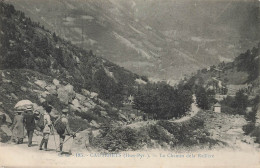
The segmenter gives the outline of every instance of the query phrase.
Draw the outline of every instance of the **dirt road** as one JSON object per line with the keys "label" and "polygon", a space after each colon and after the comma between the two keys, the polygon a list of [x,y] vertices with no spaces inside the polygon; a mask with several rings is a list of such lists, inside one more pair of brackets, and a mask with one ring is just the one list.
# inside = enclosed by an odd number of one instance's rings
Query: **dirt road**
{"label": "dirt road", "polygon": [[[109,155],[108,157],[103,157],[98,151],[92,151],[73,149],[73,155],[60,155],[54,151],[54,145],[50,138],[50,146],[49,144],[50,151],[39,151],[38,146],[34,146],[29,149],[26,144],[19,145],[5,144],[0,144],[0,166],[39,167],[103,167],[142,167],[160,167],[164,168],[173,167],[184,168],[213,167],[211,166],[222,167],[257,168],[260,162],[259,157],[259,153],[254,150],[243,152],[245,151],[237,151],[225,149],[212,151],[196,151],[192,152],[178,153],[175,151],[151,150],[147,151],[134,151],[136,152],[128,151],[117,154],[117,156],[113,155]],[[188,157],[192,155],[194,158]],[[35,145],[37,142],[33,141]],[[183,157],[176,157],[177,155]]]}

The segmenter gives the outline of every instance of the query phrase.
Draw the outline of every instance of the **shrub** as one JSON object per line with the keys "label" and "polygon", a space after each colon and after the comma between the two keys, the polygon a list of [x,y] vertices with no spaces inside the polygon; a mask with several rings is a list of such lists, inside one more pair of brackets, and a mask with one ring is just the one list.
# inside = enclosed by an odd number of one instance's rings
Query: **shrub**
{"label": "shrub", "polygon": [[118,128],[110,128],[104,131],[102,131],[101,135],[92,139],[92,145],[95,147],[101,148],[110,151],[108,152],[118,151],[122,151],[130,149],[135,150],[136,150],[142,147],[143,143],[143,142],[147,141],[147,137],[145,136],[139,131],[134,130],[128,127],[124,128],[116,127]]}
{"label": "shrub", "polygon": [[256,127],[255,127],[253,131],[252,129],[251,136],[256,137],[256,138],[255,142],[260,144],[260,126]]}
{"label": "shrub", "polygon": [[236,110],[234,108],[224,105],[223,104],[221,108],[223,108],[221,110],[222,112],[227,114],[231,114],[235,115],[236,114]]}
{"label": "shrub", "polygon": [[206,136],[210,134],[202,127],[204,127],[204,123],[203,119],[199,118],[192,118],[191,120],[181,123],[171,123],[167,121],[160,121],[157,123],[173,135],[176,140],[175,139],[176,144],[181,145],[189,146],[194,145],[198,143],[205,143],[210,142],[211,144],[210,138],[209,138]]}
{"label": "shrub", "polygon": [[243,128],[242,128],[246,135],[249,135],[255,128],[255,124],[253,123],[248,123],[248,124],[243,126]]}
{"label": "shrub", "polygon": [[161,145],[162,142],[170,143],[171,142],[176,142],[176,140],[172,137],[169,135],[167,135],[163,129],[164,128],[158,125],[152,125],[148,127],[147,130],[148,134],[151,139],[158,140],[158,141]]}
{"label": "shrub", "polygon": [[193,128],[194,129],[199,128],[203,128],[204,124],[204,120],[200,118],[195,118],[197,117],[193,118],[190,120],[189,121],[189,127]]}

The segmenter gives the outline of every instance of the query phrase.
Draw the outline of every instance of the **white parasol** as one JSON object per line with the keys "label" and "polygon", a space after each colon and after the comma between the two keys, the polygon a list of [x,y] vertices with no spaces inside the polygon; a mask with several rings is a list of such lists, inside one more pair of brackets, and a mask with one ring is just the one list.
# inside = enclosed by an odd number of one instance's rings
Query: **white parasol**
{"label": "white parasol", "polygon": [[20,101],[16,104],[14,108],[18,110],[26,109],[26,107],[31,106],[33,106],[33,103],[29,100],[22,100]]}

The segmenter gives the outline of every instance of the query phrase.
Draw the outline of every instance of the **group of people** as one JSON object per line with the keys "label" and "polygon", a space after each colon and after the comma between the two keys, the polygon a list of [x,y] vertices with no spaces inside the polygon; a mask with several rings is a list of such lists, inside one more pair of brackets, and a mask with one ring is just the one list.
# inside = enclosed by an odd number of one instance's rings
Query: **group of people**
{"label": "group of people", "polygon": [[[27,108],[23,110],[17,110],[14,119],[12,127],[13,135],[13,139],[17,144],[21,144],[23,143],[24,133],[24,128],[26,129],[28,138],[28,147],[32,147],[32,140],[35,129],[42,132],[42,139],[39,146],[39,150],[43,150],[47,151],[48,142],[49,138],[49,135],[54,132],[55,125],[59,126],[59,129],[56,128],[57,132],[59,135],[60,143],[58,148],[59,148],[60,153],[62,153],[63,145],[65,138],[66,134],[70,136],[75,137],[75,133],[72,132],[69,126],[69,123],[67,118],[68,114],[68,110],[64,109],[61,115],[50,115],[52,108],[49,104],[44,104],[43,107],[45,110],[44,114],[40,114],[38,111],[34,112],[33,106],[27,106]],[[42,120],[43,127],[41,128],[38,127],[37,123],[42,122],[39,120]],[[64,131],[59,131],[62,129]]]}

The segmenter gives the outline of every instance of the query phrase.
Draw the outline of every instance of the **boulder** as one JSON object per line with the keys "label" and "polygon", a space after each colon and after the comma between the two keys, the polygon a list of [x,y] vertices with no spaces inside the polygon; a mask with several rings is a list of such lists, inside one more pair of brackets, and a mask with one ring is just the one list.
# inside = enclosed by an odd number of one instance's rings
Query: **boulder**
{"label": "boulder", "polygon": [[61,102],[65,104],[67,104],[71,102],[72,102],[73,98],[74,100],[75,95],[75,91],[73,90],[73,86],[69,84],[68,85],[61,87],[57,90],[58,97]]}
{"label": "boulder", "polygon": [[10,128],[6,125],[2,125],[0,129],[0,142],[6,142],[10,140],[12,136],[12,132]]}
{"label": "boulder", "polygon": [[72,105],[76,108],[81,108],[81,106],[78,100],[76,99],[75,98],[72,102]]}
{"label": "boulder", "polygon": [[40,103],[42,103],[46,101],[47,100],[41,97],[39,99]]}
{"label": "boulder", "polygon": [[56,79],[53,79],[53,84],[58,87],[60,85],[60,81]]}
{"label": "boulder", "polygon": [[85,96],[90,97],[91,92],[85,89],[81,89],[82,94]]}
{"label": "boulder", "polygon": [[10,94],[13,99],[17,100],[19,98],[13,93]]}
{"label": "boulder", "polygon": [[70,103],[69,108],[71,112],[77,112],[75,111],[82,112],[82,110],[78,107],[75,106],[71,104]]}
{"label": "boulder", "polygon": [[12,83],[12,81],[11,80],[3,79],[2,78],[2,82],[7,83]]}
{"label": "boulder", "polygon": [[90,108],[86,107],[85,107],[81,109],[81,111],[86,113],[87,112],[88,112]]}
{"label": "boulder", "polygon": [[47,85],[45,81],[41,80],[36,80],[34,83],[44,89]]}
{"label": "boulder", "polygon": [[43,93],[43,91],[35,89],[34,89],[31,91],[39,94]]}
{"label": "boulder", "polygon": [[46,91],[42,92],[41,91],[40,95],[42,98],[46,98],[50,93]]}
{"label": "boulder", "polygon": [[100,110],[101,116],[105,117],[106,115],[107,117],[107,112],[102,110],[101,112]]}
{"label": "boulder", "polygon": [[94,108],[95,105],[93,105],[89,102],[87,100],[84,104],[85,107],[90,108]]}
{"label": "boulder", "polygon": [[93,105],[97,105],[90,99],[88,99],[88,101],[91,105],[95,106]]}
{"label": "boulder", "polygon": [[20,89],[25,92],[27,91],[27,88],[23,86],[22,85]]}
{"label": "boulder", "polygon": [[59,111],[54,108],[53,108],[50,114],[51,115],[56,116],[54,115],[59,115],[61,113]]}
{"label": "boulder", "polygon": [[105,110],[105,108],[99,105],[94,106],[100,110]]}
{"label": "boulder", "polygon": [[98,93],[92,92],[90,94],[90,98],[93,98],[91,99],[96,98],[98,97]]}
{"label": "boulder", "polygon": [[99,103],[101,103],[103,105],[108,105],[110,104],[100,99],[98,99]]}
{"label": "boulder", "polygon": [[100,126],[96,121],[92,120],[90,123],[91,126],[94,127],[99,128]]}
{"label": "boulder", "polygon": [[95,130],[91,132],[91,133],[93,137],[98,137],[96,136],[100,135],[100,130]]}
{"label": "boulder", "polygon": [[126,116],[124,114],[118,113],[118,114],[120,118],[125,120],[126,122],[128,120]]}
{"label": "boulder", "polygon": [[113,112],[114,111],[117,111],[118,109],[114,107],[112,107]]}
{"label": "boulder", "polygon": [[49,85],[44,88],[51,94],[56,95],[57,94],[56,87],[55,85]]}
{"label": "boulder", "polygon": [[76,93],[76,98],[83,104],[86,99],[87,98],[83,95]]}

